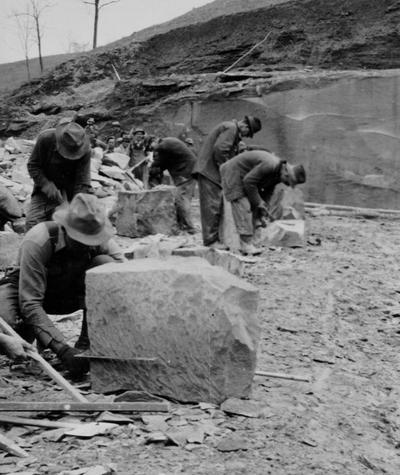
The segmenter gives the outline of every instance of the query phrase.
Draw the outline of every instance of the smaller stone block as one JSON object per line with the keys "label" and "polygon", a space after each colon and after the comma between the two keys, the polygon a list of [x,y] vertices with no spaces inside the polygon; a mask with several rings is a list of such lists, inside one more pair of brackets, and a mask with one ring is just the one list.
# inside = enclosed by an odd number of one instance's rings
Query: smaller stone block
{"label": "smaller stone block", "polygon": [[282,220],[305,219],[304,198],[302,191],[298,188],[292,188],[282,184],[278,184],[275,188],[273,193],[268,202],[269,212],[271,216],[274,220]]}
{"label": "smaller stone block", "polygon": [[172,253],[172,255],[184,257],[200,257],[207,260],[212,265],[216,265],[221,267],[232,274],[242,277],[246,260],[240,256],[227,251],[223,251],[209,248],[204,246],[199,246],[197,247],[183,248],[175,249]]}
{"label": "smaller stone block", "polygon": [[117,234],[130,237],[142,237],[153,234],[161,234],[170,235],[177,234],[179,230],[177,220],[175,204],[176,198],[176,188],[171,186],[163,186],[153,190],[133,191],[122,191],[118,193],[118,200],[116,210],[116,224]]}
{"label": "smaller stone block", "polygon": [[128,179],[127,178],[123,171],[117,166],[106,166],[104,165],[100,167],[100,173],[104,174],[106,176],[115,180],[122,181],[126,179]]}
{"label": "smaller stone block", "polygon": [[223,209],[223,217],[220,224],[219,233],[220,240],[229,250],[234,252],[238,252],[240,248],[240,238],[237,232],[233,217],[231,203],[224,198],[223,199],[224,206]]}
{"label": "smaller stone block", "polygon": [[300,247],[304,246],[305,240],[305,220],[283,220],[281,221],[275,221],[271,223],[265,228],[259,228],[260,235],[257,240],[258,245],[282,247]]}
{"label": "smaller stone block", "polygon": [[108,153],[104,155],[103,162],[105,165],[117,166],[121,169],[126,169],[128,165],[130,158],[129,156],[121,153],[115,152],[111,153]]}
{"label": "smaller stone block", "polygon": [[16,263],[18,251],[22,240],[22,236],[16,233],[12,232],[0,232],[0,269],[4,269],[7,267]]}

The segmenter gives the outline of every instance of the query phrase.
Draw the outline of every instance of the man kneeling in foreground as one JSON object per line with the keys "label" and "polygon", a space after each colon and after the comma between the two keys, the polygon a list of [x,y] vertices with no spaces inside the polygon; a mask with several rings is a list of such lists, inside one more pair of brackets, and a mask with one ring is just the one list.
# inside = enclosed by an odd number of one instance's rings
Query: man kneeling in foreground
{"label": "man kneeling in foreground", "polygon": [[[80,376],[88,371],[89,365],[87,359],[74,357],[81,350],[89,347],[87,328],[85,298],[85,273],[88,269],[108,262],[123,261],[123,256],[117,245],[111,238],[113,233],[111,225],[107,219],[105,209],[94,195],[78,193],[69,204],[61,205],[55,212],[53,216],[54,221],[39,223],[30,230],[23,239],[19,252],[16,266],[9,270],[0,283],[0,299],[1,303],[0,316],[19,332],[22,337],[31,342],[36,338],[42,347],[49,348],[57,354],[72,376]],[[80,309],[84,311],[81,334],[74,348],[68,345],[64,336],[56,327],[47,314],[68,314]]]}
{"label": "man kneeling in foreground", "polygon": [[240,238],[240,250],[245,254],[258,254],[262,251],[256,248],[252,242],[255,228],[264,217],[268,217],[268,210],[266,204],[261,198],[260,193],[264,196],[271,196],[276,185],[280,183],[293,187],[306,181],[305,169],[302,165],[291,165],[278,157],[268,152],[256,150],[243,152],[225,163],[221,167],[222,187],[226,199],[231,202],[233,218]]}

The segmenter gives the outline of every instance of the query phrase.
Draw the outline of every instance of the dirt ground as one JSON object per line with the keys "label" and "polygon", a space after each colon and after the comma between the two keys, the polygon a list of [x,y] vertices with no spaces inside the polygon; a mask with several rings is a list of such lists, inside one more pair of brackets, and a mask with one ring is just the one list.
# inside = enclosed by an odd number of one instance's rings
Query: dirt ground
{"label": "dirt ground", "polygon": [[[396,474],[400,473],[399,349],[400,319],[400,287],[398,279],[400,236],[400,221],[358,219],[345,217],[322,216],[306,218],[309,231],[307,247],[295,249],[267,249],[257,263],[247,266],[245,278],[261,289],[259,314],[262,330],[258,367],[262,370],[312,376],[311,383],[255,377],[252,399],[262,408],[260,417],[229,416],[218,408],[173,404],[166,425],[178,432],[192,427],[203,428],[204,442],[173,445],[145,442],[151,429],[137,415],[131,424],[120,425],[109,434],[84,440],[66,436],[56,443],[45,429],[21,428],[3,425],[5,432],[29,452],[30,458],[24,460],[0,454],[0,473],[61,474],[84,467],[103,465],[118,474],[224,474],[323,475]],[[12,400],[62,400],[63,394],[31,365],[9,366],[4,359],[0,369],[0,398]],[[78,322],[67,321],[64,325],[77,326]],[[80,414],[80,420],[90,419],[87,414]]]}

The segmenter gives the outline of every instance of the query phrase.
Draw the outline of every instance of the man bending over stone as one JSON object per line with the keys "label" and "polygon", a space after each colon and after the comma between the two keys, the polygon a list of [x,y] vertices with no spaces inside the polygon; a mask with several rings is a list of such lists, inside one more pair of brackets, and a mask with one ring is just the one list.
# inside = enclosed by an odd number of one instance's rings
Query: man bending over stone
{"label": "man bending over stone", "polygon": [[[87,330],[85,299],[85,273],[87,269],[108,262],[121,261],[125,260],[117,245],[111,238],[113,232],[104,208],[94,195],[80,193],[75,196],[70,204],[64,204],[57,209],[53,217],[54,221],[40,223],[32,228],[23,239],[17,259],[17,265],[8,271],[0,283],[0,316],[19,332],[24,339],[30,342],[36,339],[45,348],[49,348],[55,352],[72,375],[78,376],[88,371],[88,360],[75,357],[79,349],[86,349],[89,345]],[[68,345],[64,336],[56,327],[47,314],[67,314],[83,308],[84,312],[81,334],[74,348]]]}
{"label": "man bending over stone", "polygon": [[70,201],[77,192],[87,192],[91,190],[90,177],[90,159],[91,155],[90,140],[84,129],[78,124],[64,118],[56,128],[43,131],[39,136],[28,162],[28,171],[34,183],[30,206],[26,218],[26,231],[38,223],[50,220],[55,208],[65,200]]}
{"label": "man bending over stone", "polygon": [[238,155],[221,166],[222,185],[225,198],[231,202],[234,221],[240,238],[241,251],[245,254],[256,254],[262,252],[252,243],[255,228],[261,219],[268,216],[268,210],[265,203],[261,198],[260,193],[264,196],[271,196],[276,185],[280,183],[293,187],[298,184],[304,183],[306,179],[305,169],[302,165],[292,165],[272,154],[264,151],[247,151]]}
{"label": "man bending over stone", "polygon": [[162,183],[163,171],[167,170],[171,176],[174,184],[177,188],[177,199],[176,203],[178,224],[181,229],[186,231],[191,234],[195,234],[196,230],[191,217],[191,201],[193,197],[195,185],[195,180],[192,175],[193,170],[196,162],[196,157],[186,144],[177,138],[171,137],[167,137],[157,140],[153,146],[153,161],[149,173],[149,180],[150,186],[155,186]]}
{"label": "man bending over stone", "polygon": [[253,137],[254,134],[261,130],[261,123],[258,118],[250,116],[245,116],[243,120],[238,121],[234,120],[221,123],[214,128],[206,138],[200,151],[195,170],[198,179],[202,232],[204,245],[218,249],[224,249],[224,245],[219,240],[219,228],[223,207],[220,168],[221,165],[239,153],[238,147],[242,137]]}

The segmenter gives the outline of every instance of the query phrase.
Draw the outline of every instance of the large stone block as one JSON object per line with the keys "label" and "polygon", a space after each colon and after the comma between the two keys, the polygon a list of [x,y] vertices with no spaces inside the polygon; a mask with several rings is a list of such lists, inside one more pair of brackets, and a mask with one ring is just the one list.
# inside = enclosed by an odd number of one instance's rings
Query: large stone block
{"label": "large stone block", "polygon": [[142,237],[151,234],[162,234],[169,235],[178,233],[178,227],[175,204],[176,194],[176,188],[171,186],[165,186],[152,190],[145,190],[136,192],[122,191],[118,193],[118,200],[116,208],[116,228],[118,234],[131,237]]}
{"label": "large stone block", "polygon": [[[88,321],[92,355],[107,357],[107,359],[92,359],[91,368],[92,385],[95,391],[126,389],[142,390],[184,401],[209,401],[217,404],[229,397],[249,397],[255,369],[257,348],[260,334],[256,314],[258,302],[258,290],[250,284],[200,258],[172,257],[164,260],[142,259],[122,264],[109,264],[90,270],[86,278]],[[156,362],[134,361],[137,357],[157,358]]]}
{"label": "large stone block", "polygon": [[18,234],[13,232],[1,231],[0,234],[0,269],[5,269],[6,267],[16,263],[18,251],[23,237]]}

